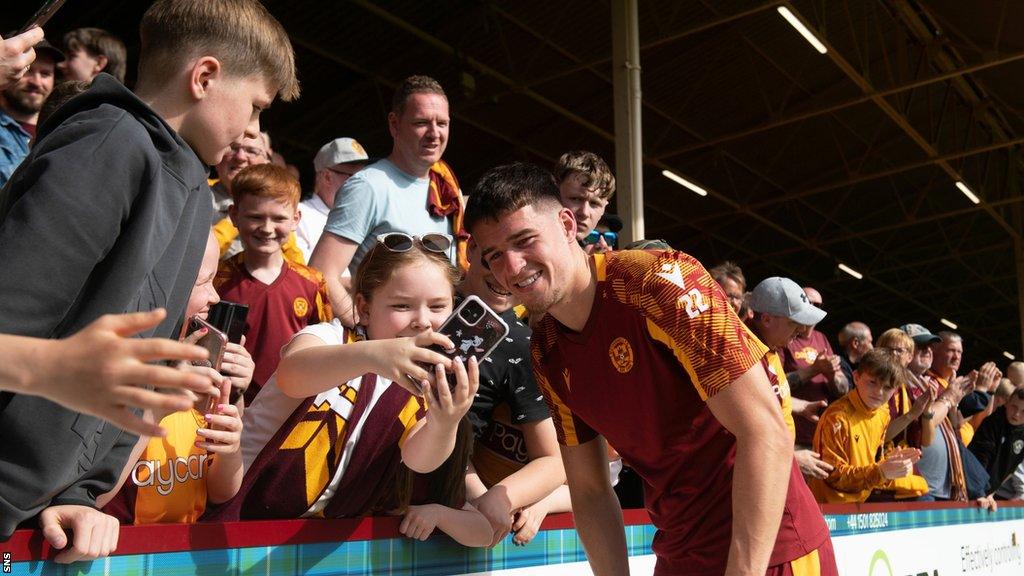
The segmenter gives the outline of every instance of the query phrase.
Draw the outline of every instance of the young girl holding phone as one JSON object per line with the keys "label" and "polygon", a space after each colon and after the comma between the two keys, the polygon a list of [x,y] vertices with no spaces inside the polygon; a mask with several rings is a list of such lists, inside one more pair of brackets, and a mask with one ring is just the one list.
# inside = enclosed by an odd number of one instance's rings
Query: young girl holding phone
{"label": "young girl holding phone", "polygon": [[[465,501],[463,480],[471,446],[463,420],[478,389],[478,359],[452,361],[427,346],[454,347],[450,339],[435,331],[453,311],[454,288],[460,276],[446,256],[452,239],[435,233],[418,239],[404,234],[385,234],[362,262],[353,282],[362,335],[353,334],[336,320],[302,329],[286,347],[277,371],[247,410],[242,450],[247,472],[240,495],[232,504],[240,518],[347,517],[379,513],[405,514],[402,533],[423,540],[437,527],[467,546],[489,545],[489,521]],[[454,374],[455,384],[451,391],[445,379],[446,369]]]}
{"label": "young girl holding phone", "polygon": [[[180,368],[208,375],[220,388],[220,398],[212,399],[207,396],[196,399],[193,408],[181,412],[147,414],[168,431],[164,438],[141,437],[129,459],[129,463],[113,491],[97,498],[97,506],[124,524],[181,523],[197,522],[209,505],[216,505],[232,499],[241,484],[242,470],[240,447],[242,404],[230,404],[228,399],[233,385],[244,389],[252,378],[254,363],[243,345],[228,343],[222,357],[218,372],[209,367],[185,366]],[[198,276],[186,307],[186,318],[205,318],[210,307],[220,301],[212,285],[219,258],[219,246],[211,233]],[[184,337],[193,344],[206,333],[204,328]]]}

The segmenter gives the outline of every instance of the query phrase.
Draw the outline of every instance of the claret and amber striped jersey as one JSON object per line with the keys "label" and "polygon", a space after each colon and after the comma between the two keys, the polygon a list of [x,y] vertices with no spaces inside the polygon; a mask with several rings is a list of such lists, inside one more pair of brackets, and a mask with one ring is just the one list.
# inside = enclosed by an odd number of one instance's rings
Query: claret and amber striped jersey
{"label": "claret and amber striped jersey", "polygon": [[[647,509],[659,531],[652,548],[659,557],[658,569],[666,573],[723,574],[731,538],[731,497],[735,439],[714,417],[705,403],[758,363],[768,350],[731,311],[724,293],[697,260],[677,251],[625,251],[592,256],[597,278],[596,293],[587,324],[581,332],[571,331],[549,315],[542,319],[533,334],[531,354],[538,381],[551,410],[560,444],[574,446],[603,435],[644,480]],[[818,508],[794,463],[791,472],[787,502],[771,564],[779,564],[806,555],[827,541],[828,532]]]}

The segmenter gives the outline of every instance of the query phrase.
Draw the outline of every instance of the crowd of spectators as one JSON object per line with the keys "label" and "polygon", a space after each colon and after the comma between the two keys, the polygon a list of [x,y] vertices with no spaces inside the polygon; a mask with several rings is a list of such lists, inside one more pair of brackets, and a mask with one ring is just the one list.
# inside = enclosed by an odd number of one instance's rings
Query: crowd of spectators
{"label": "crowd of spectators", "polygon": [[[325,142],[313,159],[314,186],[304,202],[298,178],[259,128],[259,112],[276,99],[298,98],[294,58],[286,32],[257,1],[158,0],[143,17],[138,81],[132,92],[123,86],[127,59],[123,42],[97,27],[67,32],[60,49],[45,42],[38,28],[3,40],[0,65],[0,262],[0,448],[0,540],[20,526],[38,526],[64,562],[103,556],[115,550],[119,524],[388,514],[402,516],[401,532],[419,540],[440,529],[467,546],[493,546],[511,533],[514,544],[528,544],[547,514],[573,509],[559,448],[566,432],[531,368],[531,327],[540,322],[495,275],[463,225],[465,192],[443,157],[449,138],[450,104],[441,84],[426,76],[409,76],[397,89],[385,124],[394,142],[388,156],[375,159],[350,136]],[[767,347],[759,368],[777,394],[796,463],[818,502],[910,501],[1024,499],[1024,363],[961,368],[965,341],[955,332],[932,333],[913,318],[894,319],[874,341],[870,326],[852,318],[833,339],[815,328],[825,316],[822,293],[783,277],[766,278],[750,289],[738,263],[724,262],[708,268],[715,296],[685,301],[692,318],[715,306]],[[607,211],[616,183],[606,161],[590,151],[568,151],[548,173],[575,225],[574,241],[592,258],[617,249],[622,220]],[[436,331],[460,301],[471,295],[490,305],[511,331],[486,360],[441,355],[456,344]],[[248,307],[246,334],[212,360],[202,346],[211,307],[223,300]],[[611,443],[599,453],[602,487],[616,486],[621,502],[642,506],[644,479]],[[671,250],[663,241],[642,241],[625,249]],[[45,261],[26,255],[43,249]]]}

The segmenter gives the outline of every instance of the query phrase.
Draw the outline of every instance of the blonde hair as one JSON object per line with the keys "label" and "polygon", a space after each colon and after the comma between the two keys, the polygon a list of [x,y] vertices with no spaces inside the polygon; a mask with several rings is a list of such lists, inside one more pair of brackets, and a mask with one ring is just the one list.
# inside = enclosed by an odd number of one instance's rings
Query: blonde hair
{"label": "blonde hair", "polygon": [[876,347],[892,350],[896,348],[902,348],[908,351],[913,352],[915,348],[914,339],[898,328],[892,328],[887,330],[880,335],[875,343]]}
{"label": "blonde hair", "polygon": [[168,69],[176,69],[183,63],[200,56],[212,56],[220,61],[226,74],[238,77],[260,75],[274,87],[282,101],[290,101],[298,98],[300,90],[297,78],[293,47],[283,26],[257,0],[158,0],[145,12],[140,26],[141,48],[139,71],[140,80],[148,76],[165,75]]}

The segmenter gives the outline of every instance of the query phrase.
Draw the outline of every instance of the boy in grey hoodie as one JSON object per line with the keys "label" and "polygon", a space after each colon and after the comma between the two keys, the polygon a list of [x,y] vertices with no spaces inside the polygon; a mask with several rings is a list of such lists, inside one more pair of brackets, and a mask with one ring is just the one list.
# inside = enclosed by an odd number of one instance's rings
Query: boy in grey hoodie
{"label": "boy in grey hoodie", "polygon": [[[278,94],[285,101],[299,96],[292,48],[284,29],[257,0],[158,0],[144,15],[140,29],[142,46],[137,87],[134,95],[111,77],[100,74],[88,91],[72,99],[41,126],[36,144],[0,198],[0,333],[50,338],[69,336],[104,314],[167,308],[167,319],[146,336],[174,337],[196,276],[211,222],[211,193],[206,183],[207,166],[217,163],[224,150],[245,131],[258,131],[258,115]],[[95,418],[67,410],[36,396],[0,394],[0,540],[6,540],[20,523],[37,515],[44,535],[55,549],[68,545],[65,528],[74,531],[74,544],[56,558],[66,562],[109,554],[117,544],[117,524],[94,509],[95,497],[114,486],[137,438]]]}

